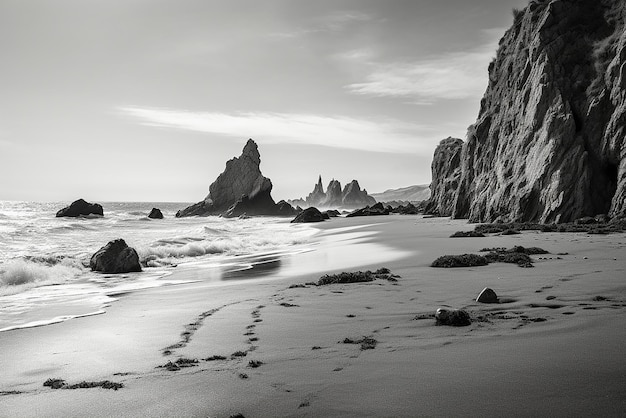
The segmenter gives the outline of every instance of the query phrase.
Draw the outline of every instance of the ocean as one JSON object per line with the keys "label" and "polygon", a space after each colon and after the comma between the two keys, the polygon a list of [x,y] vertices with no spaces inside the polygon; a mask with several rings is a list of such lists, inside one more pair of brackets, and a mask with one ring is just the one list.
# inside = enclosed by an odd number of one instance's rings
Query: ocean
{"label": "ocean", "polygon": [[[141,202],[102,202],[105,217],[55,218],[56,212],[71,202],[41,203],[0,201],[0,331],[51,324],[73,318],[103,313],[123,293],[161,286],[185,283],[171,274],[186,267],[206,269],[210,274],[202,275],[201,280],[221,281],[226,274],[249,269],[256,263],[266,263],[291,254],[308,251],[308,246],[316,230],[306,225],[289,223],[290,219],[259,217],[247,219],[226,219],[217,217],[189,218],[174,218],[176,211],[185,207],[187,203]],[[137,251],[144,267],[144,272],[115,275],[107,275],[89,271],[89,261],[92,255],[109,241],[121,237]],[[154,206],[162,210],[165,219],[150,219],[146,216]]]}

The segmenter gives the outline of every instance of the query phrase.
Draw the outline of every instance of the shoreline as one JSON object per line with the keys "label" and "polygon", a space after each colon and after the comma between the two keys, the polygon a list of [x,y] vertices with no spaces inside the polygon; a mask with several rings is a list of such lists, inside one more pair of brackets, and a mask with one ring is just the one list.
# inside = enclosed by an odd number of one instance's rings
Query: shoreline
{"label": "shoreline", "polygon": [[[104,314],[42,327],[0,333],[2,379],[0,386],[0,416],[93,416],[247,416],[334,416],[557,415],[619,415],[626,407],[622,394],[626,366],[620,359],[626,332],[622,326],[626,309],[626,285],[622,282],[626,264],[620,257],[626,247],[626,234],[598,235],[526,232],[515,236],[490,236],[486,238],[448,238],[453,232],[474,228],[464,221],[413,216],[335,219],[316,225],[322,238],[314,251],[293,255],[259,281],[238,280],[219,287],[200,282],[151,289],[121,297]],[[525,269],[502,263],[473,268],[437,269],[428,266],[439,255],[477,252],[480,248],[512,245],[539,246],[552,253],[544,257],[533,256],[535,268]],[[386,266],[401,277],[396,285],[386,281],[289,289],[290,285],[317,280],[324,273],[373,269]],[[476,318],[470,327],[436,327],[431,319],[415,320],[415,316],[433,314],[438,307],[466,308]],[[61,378],[70,382],[111,380],[125,384],[120,390],[92,389],[54,390],[41,386],[47,378]],[[485,286],[512,302],[485,306],[472,301]],[[196,366],[173,371],[157,367],[180,358],[199,359]],[[360,350],[358,345],[340,343],[346,338],[357,339],[366,336],[377,339],[376,349]],[[226,360],[202,360],[219,354]],[[262,362],[259,367],[249,367],[250,360]],[[236,351],[246,352],[245,356],[231,358]],[[381,261],[394,252],[394,260]],[[347,267],[338,268],[342,256]],[[355,238],[354,231],[366,233]]]}

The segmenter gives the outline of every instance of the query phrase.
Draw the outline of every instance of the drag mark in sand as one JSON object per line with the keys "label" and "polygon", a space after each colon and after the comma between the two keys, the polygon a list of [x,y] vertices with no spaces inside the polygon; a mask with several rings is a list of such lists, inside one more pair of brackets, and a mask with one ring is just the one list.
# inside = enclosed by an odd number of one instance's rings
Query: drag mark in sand
{"label": "drag mark in sand", "polygon": [[202,326],[205,319],[210,316],[216,313],[222,309],[226,307],[234,305],[246,301],[239,301],[237,302],[232,302],[204,312],[199,315],[194,322],[185,325],[185,330],[181,334],[181,338],[178,342],[163,349],[162,352],[164,356],[168,356],[172,354],[174,350],[185,347],[191,340],[196,331]]}

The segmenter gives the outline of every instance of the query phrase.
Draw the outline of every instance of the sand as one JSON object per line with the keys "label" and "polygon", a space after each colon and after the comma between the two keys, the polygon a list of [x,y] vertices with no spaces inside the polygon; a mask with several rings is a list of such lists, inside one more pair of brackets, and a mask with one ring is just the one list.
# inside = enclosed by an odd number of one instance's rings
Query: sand
{"label": "sand", "polygon": [[[379,217],[335,219],[316,226],[321,229],[315,249],[237,276],[221,284],[201,282],[159,288],[123,295],[102,314],[47,326],[0,333],[0,417],[229,417],[240,413],[246,417],[320,416],[365,417],[464,416],[623,416],[626,409],[626,363],[622,349],[626,341],[626,234],[599,235],[528,232],[519,235],[478,238],[448,238],[455,231],[473,229],[465,221],[395,215]],[[439,255],[475,252],[485,247],[510,247],[514,245],[539,246],[551,253],[533,257],[534,269],[499,263],[474,268],[436,269],[428,266]],[[373,269],[385,266],[400,277],[396,283],[381,279],[367,283],[288,288],[292,285],[316,281],[323,273]],[[432,316],[438,307],[465,308],[472,316],[473,324],[467,327],[435,326]],[[108,380],[125,384],[120,390],[99,389],[54,390],[42,385],[49,378],[63,378],[69,383]],[[484,305],[473,301],[484,287],[492,287],[505,303]],[[194,366],[172,371],[159,367],[180,358],[199,360]],[[359,344],[344,344],[346,338],[357,340],[365,337],[376,339],[376,348],[363,350]],[[203,270],[182,268],[173,275],[181,279],[202,278]],[[215,355],[224,356],[225,360],[204,360]],[[238,351],[246,356],[231,356]]]}

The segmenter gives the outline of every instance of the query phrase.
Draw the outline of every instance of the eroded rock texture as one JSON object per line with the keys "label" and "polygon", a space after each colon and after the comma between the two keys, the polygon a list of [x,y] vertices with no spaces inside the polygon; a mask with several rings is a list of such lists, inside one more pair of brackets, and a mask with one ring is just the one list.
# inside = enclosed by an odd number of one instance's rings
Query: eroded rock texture
{"label": "eroded rock texture", "polygon": [[307,197],[304,203],[310,207],[335,208],[341,207],[344,208],[359,208],[368,205],[372,205],[376,203],[375,199],[367,193],[365,189],[362,190],[357,180],[353,180],[345,186],[343,190],[339,181],[332,179],[328,185],[326,193],[324,191],[320,175],[313,191]]}
{"label": "eroded rock texture", "polygon": [[[243,149],[241,156],[227,161],[225,169],[209,187],[209,194],[204,200],[177,212],[176,217],[218,215],[232,216],[249,215],[273,215],[280,216],[285,212],[285,208],[276,204],[271,196],[272,184],[269,178],[264,177],[260,170],[260,156],[257,144],[250,138]],[[289,211],[285,216],[292,216],[293,212]]]}
{"label": "eroded rock texture", "polygon": [[425,208],[425,213],[443,216],[451,216],[453,211],[454,204],[461,174],[460,159],[463,142],[461,139],[449,137],[440,142],[435,150],[432,165],[431,163],[432,181],[430,188],[433,192]]}
{"label": "eroded rock texture", "polygon": [[626,215],[626,147],[626,34],[624,27],[626,4],[623,0],[545,0],[531,2],[524,10],[516,11],[513,25],[502,38],[496,58],[489,66],[489,84],[481,104],[478,120],[470,129],[461,156],[461,174],[452,216],[473,221],[518,221],[563,222],[607,212],[612,217]]}

